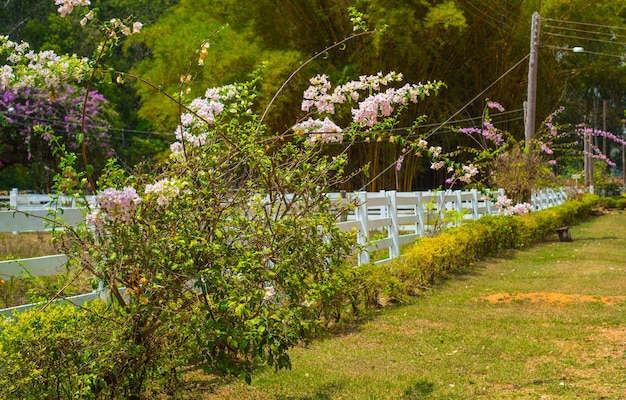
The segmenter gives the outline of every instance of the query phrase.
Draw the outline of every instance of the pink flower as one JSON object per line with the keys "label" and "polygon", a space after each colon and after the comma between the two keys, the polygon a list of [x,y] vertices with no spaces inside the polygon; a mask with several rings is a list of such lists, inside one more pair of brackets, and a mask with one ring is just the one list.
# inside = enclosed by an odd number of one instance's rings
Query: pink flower
{"label": "pink flower", "polygon": [[512,200],[510,199],[506,196],[498,196],[495,205],[501,213],[506,209],[512,205]]}
{"label": "pink flower", "polygon": [[101,212],[100,209],[95,209],[88,214],[86,215],[85,220],[86,224],[98,228],[102,226],[104,222],[104,217]]}
{"label": "pink flower", "polygon": [[478,170],[473,164],[468,164],[470,165],[464,166],[462,167],[463,171],[464,171],[466,176],[472,177],[478,174],[479,171]]}
{"label": "pink flower", "polygon": [[503,106],[500,103],[492,101],[487,101],[487,107],[490,109],[494,109],[500,112],[504,112],[505,110]]}
{"label": "pink flower", "polygon": [[144,25],[140,22],[134,22],[132,26],[132,33],[135,34],[141,33],[140,32],[141,30],[143,26]]}
{"label": "pink flower", "polygon": [[324,143],[333,142],[339,142],[343,141],[343,136],[342,129],[327,117],[323,120],[310,118],[307,120],[293,126],[292,128],[294,132],[308,134],[310,137],[310,142],[314,143],[318,140]]}
{"label": "pink flower", "polygon": [[81,7],[90,5],[90,0],[55,0],[55,4],[60,6],[58,9],[59,14],[64,17],[70,14],[73,10],[75,6]]}
{"label": "pink flower", "polygon": [[179,183],[177,181],[166,179],[162,179],[154,184],[150,184],[146,185],[145,190],[146,195],[153,194],[157,196],[157,203],[159,206],[166,207],[169,205],[171,200],[179,195],[180,193]]}
{"label": "pink flower", "polygon": [[273,286],[269,286],[265,288],[265,294],[263,300],[267,302],[267,301],[271,301],[275,296],[276,295],[275,290]]}
{"label": "pink flower", "polygon": [[535,209],[530,203],[518,203],[512,206],[512,200],[505,196],[498,196],[498,199],[495,205],[498,209],[499,213],[506,215],[525,215],[529,213]]}
{"label": "pink flower", "polygon": [[431,169],[435,170],[439,170],[440,169],[445,165],[445,162],[443,161],[439,161],[431,164]]}
{"label": "pink flower", "polygon": [[131,218],[141,200],[134,188],[130,187],[125,187],[121,190],[110,188],[104,190],[98,194],[97,199],[101,210],[107,214],[111,219],[123,222],[128,222]]}
{"label": "pink flower", "polygon": [[402,167],[403,162],[405,157],[403,153],[402,155],[400,155],[396,162],[396,171],[400,171]]}
{"label": "pink flower", "polygon": [[441,154],[442,148],[439,146],[431,146],[428,150],[433,158],[437,158]]}
{"label": "pink flower", "polygon": [[542,143],[541,146],[541,151],[542,151],[549,155],[553,154],[553,150],[548,147],[545,143]]}

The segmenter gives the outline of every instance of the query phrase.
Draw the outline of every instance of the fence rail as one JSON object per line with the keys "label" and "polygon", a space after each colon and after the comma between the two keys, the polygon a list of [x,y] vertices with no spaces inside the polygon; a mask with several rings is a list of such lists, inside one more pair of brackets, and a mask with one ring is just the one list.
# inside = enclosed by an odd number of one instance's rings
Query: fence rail
{"label": "fence rail", "polygon": [[[0,196],[0,232],[31,232],[44,231],[52,229],[51,219],[58,218],[67,226],[75,226],[84,220],[84,214],[80,207],[85,200],[69,196],[59,196],[56,200],[50,194],[27,194],[19,193],[18,189],[12,189],[8,196]],[[90,202],[95,202],[95,196],[87,196],[86,200]]]}
{"label": "fence rail", "polygon": [[[53,202],[54,198],[53,195],[45,194],[20,193],[18,189],[14,188],[9,193],[9,195],[0,195],[0,208],[7,208],[11,210],[18,210],[25,211],[45,209],[54,205]],[[66,196],[62,195],[58,197],[58,206],[65,208],[79,208],[84,201],[95,202],[95,196],[86,196],[85,199],[72,196]]]}
{"label": "fence rail", "polygon": [[[498,211],[491,199],[474,190],[467,191],[409,192],[383,191],[374,193],[362,192],[345,194],[333,193],[328,195],[333,199],[344,201],[356,201],[357,207],[340,221],[336,226],[345,231],[357,230],[357,242],[363,249],[358,255],[359,264],[370,263],[372,251],[388,250],[386,255],[376,254],[380,258],[374,263],[384,263],[400,256],[400,245],[411,243],[440,227],[458,224],[463,220],[478,219],[486,215],[496,214]],[[49,203],[44,202],[41,197],[33,197],[29,194],[27,199],[21,201],[29,207],[28,211],[0,211],[0,232],[17,232],[46,230],[45,217]],[[63,255],[54,255],[21,260],[15,260],[0,262],[0,277],[20,276],[26,268],[32,276],[49,275],[62,272],[67,258]],[[536,211],[562,204],[568,199],[565,189],[544,189],[532,193],[531,203]],[[80,209],[67,208],[59,215],[67,225],[74,226],[83,220],[83,215]],[[92,299],[106,296],[106,290],[97,290],[87,294],[65,299],[75,304],[79,304]],[[0,313],[9,316],[13,313],[37,306],[36,303],[7,309],[0,309]],[[32,203],[40,202],[38,210]]]}
{"label": "fence rail", "polygon": [[[358,243],[365,247],[358,255],[359,264],[369,263],[371,251],[388,249],[388,254],[374,263],[386,263],[400,255],[400,246],[414,241],[437,229],[459,224],[463,220],[475,220],[485,215],[498,214],[497,208],[488,196],[484,196],[476,190],[469,191],[407,192],[383,191],[374,193],[362,192],[346,195],[349,201],[358,195],[357,209],[347,217],[347,221],[338,223],[338,227],[345,231],[357,229]],[[567,195],[564,189],[542,189],[532,194],[532,203],[535,211],[562,204],[566,201]],[[501,190],[497,194],[504,194]]]}

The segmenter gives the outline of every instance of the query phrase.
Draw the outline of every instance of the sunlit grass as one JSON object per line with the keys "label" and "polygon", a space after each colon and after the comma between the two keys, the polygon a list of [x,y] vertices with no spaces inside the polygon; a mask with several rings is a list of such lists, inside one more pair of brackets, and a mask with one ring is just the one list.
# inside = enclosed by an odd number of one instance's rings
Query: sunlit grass
{"label": "sunlit grass", "polygon": [[[251,387],[239,381],[219,385],[213,380],[205,380],[202,391],[185,391],[187,398],[218,399],[473,399],[540,399],[623,398],[626,385],[625,345],[626,341],[625,302],[616,297],[614,302],[589,301],[587,296],[626,296],[626,213],[614,213],[571,228],[574,242],[560,243],[556,238],[523,251],[512,251],[475,266],[440,283],[409,304],[386,307],[364,323],[347,326],[292,352],[293,370],[275,373],[269,369],[256,372]],[[483,297],[498,294],[525,294],[516,299],[502,296],[502,301],[488,302]],[[194,375],[197,384],[203,380]]]}

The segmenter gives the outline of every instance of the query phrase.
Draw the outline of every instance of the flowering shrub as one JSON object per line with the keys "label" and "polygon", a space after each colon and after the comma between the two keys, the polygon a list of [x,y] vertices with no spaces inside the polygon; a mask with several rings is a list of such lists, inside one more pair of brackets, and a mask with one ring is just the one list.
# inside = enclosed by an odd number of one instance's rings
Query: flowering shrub
{"label": "flowering shrub", "polygon": [[[625,144],[624,140],[610,133],[589,129],[583,126],[571,126],[557,123],[556,119],[564,109],[560,108],[548,116],[530,143],[516,140],[510,133],[499,130],[492,123],[491,113],[504,111],[504,107],[500,104],[487,99],[480,127],[458,128],[456,130],[471,140],[475,146],[447,153],[430,153],[436,161],[432,163],[431,168],[437,170],[446,167],[450,176],[446,181],[450,186],[459,181],[466,184],[477,183],[487,188],[503,188],[507,196],[494,199],[500,212],[504,214],[525,214],[533,210],[529,203],[531,190],[552,185],[557,181],[553,171],[557,156],[562,157],[569,154],[580,152],[578,144],[584,140],[597,136],[604,137],[620,145]],[[591,143],[589,153],[585,153],[610,165],[615,164],[602,153],[599,148]],[[460,165],[457,160],[464,151],[473,162],[469,165]]]}
{"label": "flowering shrub", "polygon": [[[97,203],[89,206],[86,223],[59,236],[58,243],[79,269],[89,271],[112,292],[112,332],[135,332],[125,340],[135,350],[117,367],[130,371],[118,384],[124,391],[140,397],[145,377],[172,348],[154,346],[165,335],[178,345],[179,363],[202,363],[208,371],[249,377],[253,367],[263,362],[278,369],[290,367],[288,350],[315,331],[319,324],[341,314],[331,311],[346,305],[343,293],[348,260],[356,245],[355,234],[340,232],[335,223],[353,204],[330,200],[325,194],[346,179],[347,154],[327,156],[320,145],[327,141],[353,140],[389,124],[399,111],[437,91],[442,83],[386,88],[402,78],[397,74],[368,76],[339,87],[329,96],[330,82],[319,76],[305,93],[305,102],[312,101],[301,121],[320,121],[295,124],[291,130],[278,135],[269,134],[254,111],[256,78],[249,82],[208,89],[205,94],[182,105],[169,160],[162,165],[158,174],[129,175],[110,161],[97,183]],[[90,184],[69,156],[63,160],[66,173],[58,178],[58,185],[81,196]],[[354,120],[342,129],[329,119],[338,107],[351,107]]]}
{"label": "flowering shrub", "polygon": [[17,43],[9,40],[8,36],[0,36],[0,55],[5,60],[4,64],[0,69],[0,89],[5,89],[9,87],[16,89],[34,87],[42,87],[50,90],[53,97],[56,86],[70,82],[81,82],[90,69],[87,58],[80,58],[76,56],[58,55],[50,50],[43,51],[36,53],[30,49],[28,43]]}

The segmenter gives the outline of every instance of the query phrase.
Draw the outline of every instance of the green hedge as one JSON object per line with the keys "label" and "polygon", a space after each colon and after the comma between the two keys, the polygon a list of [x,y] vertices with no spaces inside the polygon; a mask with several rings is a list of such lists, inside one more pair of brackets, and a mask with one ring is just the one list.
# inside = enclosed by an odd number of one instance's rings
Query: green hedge
{"label": "green hedge", "polygon": [[[111,312],[107,303],[97,300],[78,308],[71,305],[50,306],[44,311],[34,308],[19,314],[12,319],[0,319],[0,399],[56,400],[69,399],[133,399],[126,389],[132,382],[144,381],[149,382],[151,387],[162,393],[175,393],[177,384],[176,366],[186,365],[184,344],[172,343],[185,328],[181,323],[178,330],[170,330],[159,336],[159,341],[152,343],[133,343],[134,333],[119,323],[126,315]],[[151,359],[143,355],[140,347],[155,349],[159,346],[169,346],[177,351],[159,359]],[[136,356],[156,366],[151,374],[130,369],[133,364],[128,361]]]}
{"label": "green hedge", "polygon": [[622,195],[618,197],[606,197],[600,198],[597,205],[600,207],[610,209],[622,209],[620,210],[626,209],[626,198]]}
{"label": "green hedge", "polygon": [[379,304],[392,299],[400,300],[418,293],[438,278],[449,272],[462,270],[473,262],[507,249],[522,248],[538,242],[555,233],[559,227],[572,224],[589,216],[599,198],[594,195],[585,195],[581,199],[568,201],[562,205],[523,216],[487,216],[475,221],[469,221],[456,228],[449,229],[434,237],[423,238],[402,253],[402,257],[387,264],[364,266],[353,270],[348,279],[353,280],[349,286],[355,289],[351,296],[352,301],[367,306]]}

